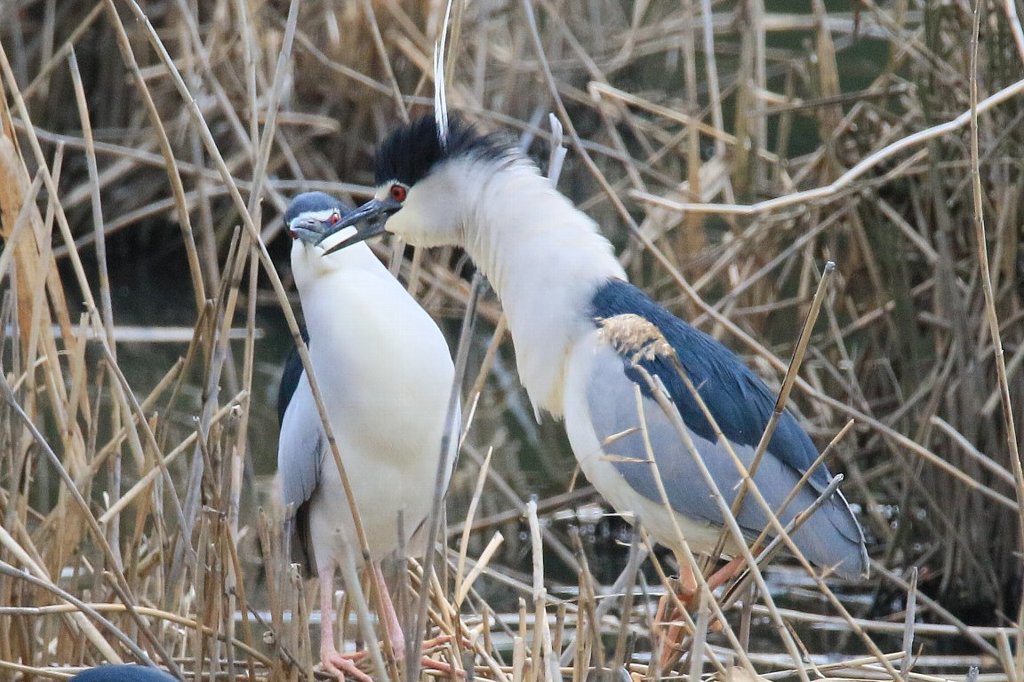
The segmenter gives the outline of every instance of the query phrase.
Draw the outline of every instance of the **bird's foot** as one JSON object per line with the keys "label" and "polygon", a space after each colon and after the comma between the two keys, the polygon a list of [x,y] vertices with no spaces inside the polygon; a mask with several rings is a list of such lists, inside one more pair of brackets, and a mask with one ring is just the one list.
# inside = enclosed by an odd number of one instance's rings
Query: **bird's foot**
{"label": "bird's foot", "polygon": [[[661,598],[655,618],[655,629],[660,631],[663,625],[667,625],[664,637],[663,652],[660,660],[663,671],[677,660],[681,653],[681,645],[685,632],[683,624],[677,621],[684,615],[677,612],[670,595],[666,594]],[[700,589],[691,571],[683,570],[678,582],[678,589],[674,590],[681,606],[688,612],[692,612],[700,594]],[[706,579],[707,586],[712,592],[725,584],[737,574],[744,564],[743,557],[735,557]],[[710,629],[714,631],[720,630],[722,626],[717,620],[713,620]]]}
{"label": "bird's foot", "polygon": [[[421,667],[425,669],[433,670],[448,676],[455,675],[460,678],[464,679],[466,675],[465,671],[456,669],[449,663],[431,657],[427,654],[452,642],[456,638],[452,635],[447,634],[443,634],[423,641],[421,648],[422,655],[421,660]],[[472,648],[472,643],[462,638],[463,648]]]}
{"label": "bird's foot", "polygon": [[[372,682],[372,678],[357,667],[357,662],[368,656],[366,651],[342,654],[335,651],[321,653],[321,662],[325,671],[337,676],[340,681],[345,679],[345,675],[360,682]],[[423,642],[421,650],[423,653],[420,664],[422,668],[432,670],[449,676],[453,674],[460,678],[466,678],[465,671],[455,669],[448,663],[429,656],[427,652],[430,652],[452,642],[454,638],[452,635],[440,635]],[[405,639],[398,639],[397,644],[392,642],[392,650],[395,662],[404,663],[405,659]],[[464,647],[472,648],[472,644],[463,639]]]}
{"label": "bird's foot", "polygon": [[325,671],[337,677],[339,682],[343,682],[347,677],[361,682],[373,682],[373,678],[357,667],[357,662],[366,656],[366,651],[342,654],[333,649],[321,651],[321,663]]}

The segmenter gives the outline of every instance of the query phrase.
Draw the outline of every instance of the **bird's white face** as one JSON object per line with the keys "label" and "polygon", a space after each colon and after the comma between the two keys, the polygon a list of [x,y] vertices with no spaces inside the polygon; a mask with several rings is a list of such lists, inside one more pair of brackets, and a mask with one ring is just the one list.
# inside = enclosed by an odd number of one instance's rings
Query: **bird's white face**
{"label": "bird's white face", "polygon": [[327,251],[345,247],[387,231],[400,236],[413,245],[428,247],[446,245],[466,246],[468,227],[479,224],[479,212],[485,204],[491,206],[487,191],[496,172],[518,157],[515,148],[495,138],[477,133],[473,127],[455,117],[449,118],[447,134],[439,135],[437,122],[432,116],[424,117],[394,130],[377,149],[375,173],[377,187],[373,198],[344,217],[337,227],[357,226],[358,235]]}
{"label": "bird's white face", "polygon": [[437,170],[410,187],[396,180],[383,183],[377,189],[374,198],[392,207],[384,225],[386,231],[399,236],[412,245],[424,247],[451,245],[461,245],[464,240],[464,227],[470,207],[473,194],[460,179],[465,177],[465,162],[453,161],[445,164]]}
{"label": "bird's white face", "polygon": [[341,230],[355,225],[359,234],[327,250],[328,253],[385,232],[399,236],[412,245],[426,247],[449,245],[463,246],[466,238],[465,228],[477,202],[482,185],[486,184],[487,169],[474,161],[458,159],[446,162],[411,186],[397,180],[385,181],[378,186],[372,199],[348,214],[331,229]]}

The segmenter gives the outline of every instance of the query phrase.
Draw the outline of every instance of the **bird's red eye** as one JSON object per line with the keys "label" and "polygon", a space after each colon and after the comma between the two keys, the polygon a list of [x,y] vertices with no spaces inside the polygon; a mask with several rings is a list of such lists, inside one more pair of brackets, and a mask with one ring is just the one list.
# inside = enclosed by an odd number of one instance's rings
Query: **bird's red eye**
{"label": "bird's red eye", "polygon": [[398,184],[393,184],[390,189],[390,195],[392,199],[398,202],[404,202],[407,196],[407,189],[404,185]]}
{"label": "bird's red eye", "polygon": [[335,211],[328,218],[326,222],[332,226],[340,221],[341,217],[339,212]]}

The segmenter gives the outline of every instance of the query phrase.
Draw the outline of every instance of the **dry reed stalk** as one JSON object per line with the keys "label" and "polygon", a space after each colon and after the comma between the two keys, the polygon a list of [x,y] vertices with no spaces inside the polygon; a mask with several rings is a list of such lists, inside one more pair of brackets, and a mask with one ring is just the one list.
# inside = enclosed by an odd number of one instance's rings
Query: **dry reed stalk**
{"label": "dry reed stalk", "polygon": [[[636,370],[644,379],[659,406],[672,423],[703,479],[719,509],[733,545],[738,548],[766,602],[767,607],[785,647],[796,665],[802,682],[808,682],[807,674],[801,663],[801,657],[775,606],[756,562],[745,542],[742,531],[692,440],[692,436],[668,397],[666,389],[641,367],[635,366]],[[647,452],[647,459],[653,466],[654,478],[661,498],[660,503],[668,514],[684,558],[696,582],[701,601],[707,600],[716,611],[716,616],[725,621],[697,560],[689,546],[674,514],[650,445],[642,404],[642,395],[637,385],[635,395],[638,414]],[[734,462],[741,468],[742,464],[723,435],[690,379],[675,359],[676,370],[714,430],[719,442],[724,444]],[[769,505],[764,501],[756,485],[748,488],[764,511],[776,533],[783,538],[799,558],[800,552],[792,543]],[[684,610],[678,602],[676,608]]]}
{"label": "dry reed stalk", "polygon": [[[753,485],[753,477],[757,470],[775,431],[776,427],[786,408],[787,401],[802,362],[827,289],[827,284],[835,269],[835,262],[827,261],[796,344],[772,413],[758,442],[750,466],[743,468],[742,479],[739,490],[731,506],[731,510],[734,517],[738,514],[746,494],[748,486]],[[721,555],[727,538],[724,529],[713,555]],[[806,478],[820,464],[816,462],[801,478]],[[792,495],[800,488],[794,488]],[[776,514],[781,513],[779,509]]]}
{"label": "dry reed stalk", "polygon": [[[971,177],[974,228],[981,283],[985,304],[985,314],[995,350],[994,358],[1010,463],[1014,478],[1018,506],[1017,513],[1019,542],[1024,546],[1024,470],[1021,462],[1005,361],[1003,353],[999,318],[996,306],[989,260],[984,216],[979,155],[979,112],[977,66],[981,12],[981,3],[977,2],[974,8],[970,63],[970,110],[969,114]],[[1024,609],[1019,612],[1019,627],[1024,629]],[[1024,676],[1024,667],[1019,672]]]}

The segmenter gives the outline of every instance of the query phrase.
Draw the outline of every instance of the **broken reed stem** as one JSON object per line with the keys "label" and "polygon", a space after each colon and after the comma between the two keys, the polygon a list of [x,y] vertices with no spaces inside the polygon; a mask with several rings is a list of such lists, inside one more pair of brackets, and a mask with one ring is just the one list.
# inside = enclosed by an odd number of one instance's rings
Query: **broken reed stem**
{"label": "broken reed stem", "polygon": [[537,682],[554,682],[559,677],[557,660],[553,656],[551,634],[547,619],[547,592],[544,581],[543,544],[537,512],[536,500],[531,498],[526,507],[526,514],[530,532],[533,573],[534,636],[532,654],[533,668]]}
{"label": "broken reed stem", "polygon": [[913,660],[914,629],[916,622],[916,603],[918,576],[917,567],[912,567],[910,575],[910,586],[907,592],[907,599],[905,611],[904,630],[902,646],[904,655],[901,661],[900,671],[902,682],[909,682],[909,675]]}
{"label": "broken reed stem", "polygon": [[472,526],[472,522],[475,517],[477,508],[482,495],[494,448],[489,448],[483,463],[480,467],[475,488],[471,499],[459,545],[459,553],[455,576],[454,592],[455,596],[454,603],[456,607],[460,606],[466,592],[463,588],[463,582],[465,575],[465,565],[468,549],[468,545]]}

